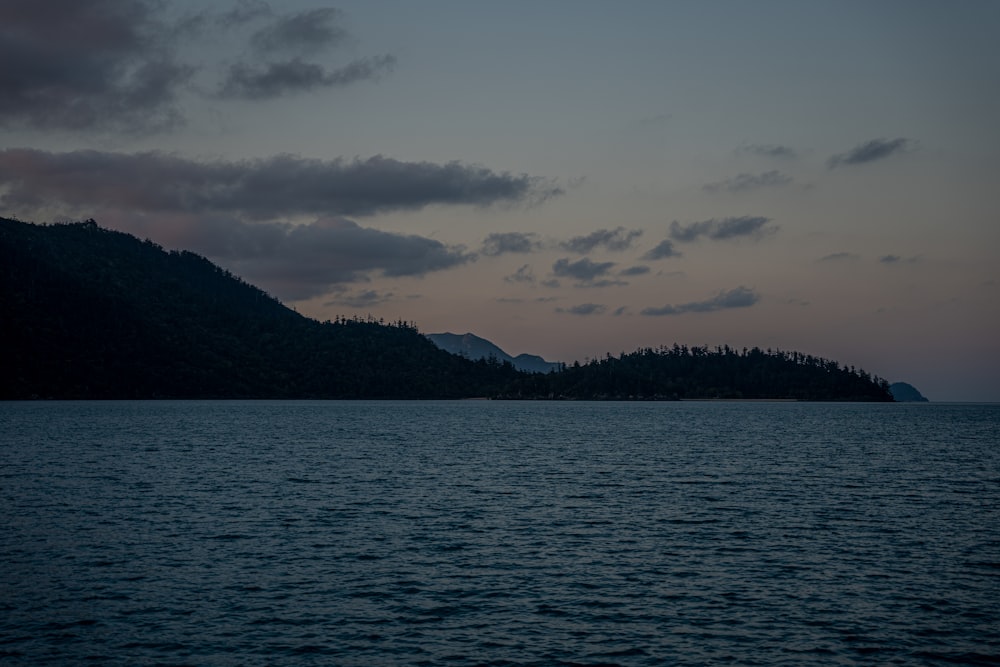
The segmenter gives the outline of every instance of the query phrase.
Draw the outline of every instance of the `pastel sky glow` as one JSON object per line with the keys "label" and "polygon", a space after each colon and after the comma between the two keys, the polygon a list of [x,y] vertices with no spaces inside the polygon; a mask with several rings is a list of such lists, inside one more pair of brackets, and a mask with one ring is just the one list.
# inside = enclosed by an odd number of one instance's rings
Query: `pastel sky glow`
{"label": "pastel sky glow", "polygon": [[567,362],[665,344],[781,348],[833,359],[894,381],[908,381],[933,400],[1000,401],[1000,129],[1000,3],[990,1],[672,2],[357,0],[328,5],[290,1],[6,0],[0,11],[0,215],[38,222],[95,218],[99,224],[204,255],[318,320],[353,314],[415,321],[423,332],[475,332],[514,354],[528,352]]}

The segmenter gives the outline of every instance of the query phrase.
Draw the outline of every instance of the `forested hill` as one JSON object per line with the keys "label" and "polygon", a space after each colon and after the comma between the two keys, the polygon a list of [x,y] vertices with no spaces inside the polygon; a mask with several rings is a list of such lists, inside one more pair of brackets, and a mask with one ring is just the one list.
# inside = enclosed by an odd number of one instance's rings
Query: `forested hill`
{"label": "forested hill", "polygon": [[489,360],[472,361],[439,349],[410,323],[347,319],[321,323],[301,316],[263,292],[192,252],[165,251],[154,243],[98,227],[93,221],[42,226],[0,218],[0,399],[251,398],[442,398],[605,399],[786,398],[806,400],[892,400],[886,381],[832,362],[792,353],[679,347],[641,350],[543,375],[518,372],[511,364]]}
{"label": "forested hill", "polygon": [[411,324],[350,320],[322,323],[301,316],[274,299],[192,252],[168,252],[148,241],[98,227],[94,222],[39,226],[0,217],[0,398],[451,398],[495,394],[519,374],[511,365],[469,361],[438,349]]}
{"label": "forested hill", "polygon": [[842,367],[837,362],[793,352],[754,349],[738,351],[727,347],[714,348],[675,345],[671,347],[649,348],[616,357],[609,355],[582,365],[576,363],[559,373],[524,377],[510,386],[505,395],[511,398],[553,398],[617,400],[737,399],[782,399],[816,401],[893,401],[888,382],[858,369]]}

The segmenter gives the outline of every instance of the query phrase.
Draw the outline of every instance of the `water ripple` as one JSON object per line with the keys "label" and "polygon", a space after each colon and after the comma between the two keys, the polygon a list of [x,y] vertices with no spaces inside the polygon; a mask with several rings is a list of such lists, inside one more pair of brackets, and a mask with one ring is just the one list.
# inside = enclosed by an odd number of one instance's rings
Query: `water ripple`
{"label": "water ripple", "polygon": [[651,665],[1000,664],[1000,407],[947,405],[653,404],[230,402],[0,404],[4,437],[0,473],[0,656],[4,664],[381,665]]}

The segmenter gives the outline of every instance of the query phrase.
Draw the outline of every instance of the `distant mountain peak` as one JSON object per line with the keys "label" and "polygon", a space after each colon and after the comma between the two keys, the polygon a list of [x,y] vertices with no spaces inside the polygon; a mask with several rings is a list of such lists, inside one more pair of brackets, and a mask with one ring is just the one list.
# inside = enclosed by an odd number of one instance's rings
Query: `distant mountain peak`
{"label": "distant mountain peak", "polygon": [[426,335],[436,346],[448,352],[474,360],[494,358],[501,362],[506,361],[514,365],[518,370],[537,373],[546,373],[559,370],[563,365],[558,362],[550,362],[537,355],[523,354],[513,357],[492,342],[469,332],[458,334],[447,332]]}

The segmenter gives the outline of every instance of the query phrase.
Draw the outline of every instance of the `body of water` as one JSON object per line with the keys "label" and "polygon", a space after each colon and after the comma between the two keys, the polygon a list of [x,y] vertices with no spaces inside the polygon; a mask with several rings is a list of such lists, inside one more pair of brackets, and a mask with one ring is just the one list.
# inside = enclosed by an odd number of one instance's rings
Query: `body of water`
{"label": "body of water", "polygon": [[947,404],[379,402],[195,402],[0,402],[0,664],[202,665],[619,665],[1000,664],[1000,406]]}

